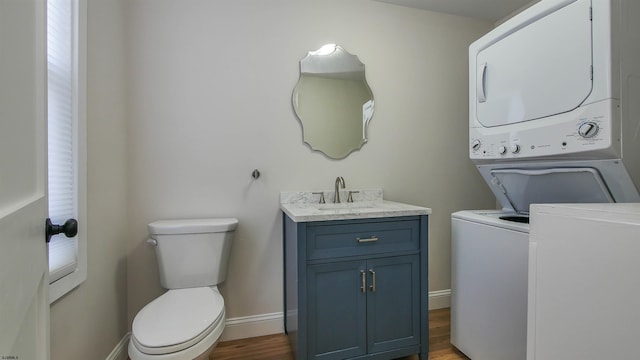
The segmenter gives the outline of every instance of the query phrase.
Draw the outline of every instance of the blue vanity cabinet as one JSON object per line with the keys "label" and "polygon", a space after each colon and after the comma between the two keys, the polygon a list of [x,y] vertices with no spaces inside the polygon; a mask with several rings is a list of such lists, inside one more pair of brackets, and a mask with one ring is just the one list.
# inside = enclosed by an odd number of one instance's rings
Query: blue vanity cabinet
{"label": "blue vanity cabinet", "polygon": [[427,360],[428,344],[427,231],[427,215],[367,219],[295,222],[283,214],[284,230],[285,328],[296,359],[323,360],[362,359],[392,359],[413,354],[420,354],[420,359]]}

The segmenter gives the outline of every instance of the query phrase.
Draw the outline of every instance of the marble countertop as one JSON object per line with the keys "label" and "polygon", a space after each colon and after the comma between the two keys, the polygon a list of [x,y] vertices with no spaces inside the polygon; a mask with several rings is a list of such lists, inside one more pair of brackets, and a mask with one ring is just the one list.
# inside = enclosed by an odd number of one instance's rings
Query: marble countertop
{"label": "marble countertop", "polygon": [[319,200],[320,194],[312,192],[282,192],[280,209],[295,222],[303,222],[373,218],[424,215],[430,215],[432,209],[408,204],[384,200],[381,188],[372,190],[361,190],[353,194],[353,202],[346,202],[348,191],[340,192],[342,202],[337,204],[333,203],[334,191],[323,191],[326,203],[320,205]]}

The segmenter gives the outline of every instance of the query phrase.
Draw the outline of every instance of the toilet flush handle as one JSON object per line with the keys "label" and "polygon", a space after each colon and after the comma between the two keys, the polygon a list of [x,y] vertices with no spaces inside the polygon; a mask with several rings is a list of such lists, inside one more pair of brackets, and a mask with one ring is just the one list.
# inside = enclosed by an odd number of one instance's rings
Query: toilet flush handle
{"label": "toilet flush handle", "polygon": [[157,240],[153,239],[154,238],[150,238],[146,240],[147,244],[151,245],[152,246],[156,246],[158,245]]}

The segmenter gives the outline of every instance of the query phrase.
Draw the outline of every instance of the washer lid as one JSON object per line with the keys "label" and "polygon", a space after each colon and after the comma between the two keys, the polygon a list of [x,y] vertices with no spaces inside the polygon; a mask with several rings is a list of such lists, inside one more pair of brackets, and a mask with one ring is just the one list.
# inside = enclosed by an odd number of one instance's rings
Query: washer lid
{"label": "washer lid", "polygon": [[495,169],[490,171],[491,179],[489,185],[503,207],[512,209],[519,214],[528,214],[530,204],[547,203],[612,203],[614,200],[600,173],[597,169],[588,167],[559,167],[538,169],[532,168],[519,168]]}
{"label": "washer lid", "polygon": [[177,351],[181,348],[191,346],[194,341],[196,342],[215,326],[224,313],[224,299],[216,289],[206,287],[170,290],[145,306],[135,317],[132,328],[132,332],[138,344],[151,353],[157,352],[148,350],[157,349],[160,353],[162,348],[171,347],[173,351]]}

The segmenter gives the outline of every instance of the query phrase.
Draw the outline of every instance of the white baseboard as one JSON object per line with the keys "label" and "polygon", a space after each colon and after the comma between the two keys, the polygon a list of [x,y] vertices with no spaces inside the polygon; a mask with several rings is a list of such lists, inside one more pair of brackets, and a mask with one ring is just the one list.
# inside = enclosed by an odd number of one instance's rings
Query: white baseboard
{"label": "white baseboard", "polygon": [[[227,318],[224,331],[221,337],[221,341],[226,341],[283,333],[284,331],[282,312],[278,312],[241,317]],[[450,307],[451,289],[443,290],[429,292],[429,310],[433,310]],[[128,333],[119,343],[106,360],[126,360],[127,352],[127,347],[130,334]]]}
{"label": "white baseboard", "polygon": [[[264,314],[243,317],[229,318],[226,322],[226,326],[220,341],[226,341],[254,337],[282,333],[284,332],[283,321],[283,312]],[[441,309],[450,307],[451,289],[429,292],[429,310]]]}
{"label": "white baseboard", "polygon": [[429,310],[441,309],[450,307],[451,289],[443,290],[429,292],[428,296],[429,298]]}
{"label": "white baseboard", "polygon": [[221,338],[221,341],[226,341],[261,336],[282,333],[284,332],[284,321],[282,312],[278,312],[276,313],[272,313],[232,318],[227,319],[224,331]]}
{"label": "white baseboard", "polygon": [[[225,341],[255,337],[282,333],[284,332],[283,317],[283,312],[272,313],[249,316],[232,318],[226,319],[225,328],[221,337],[220,341]],[[126,360],[128,355],[128,344],[131,334],[127,333],[113,350],[106,360]]]}
{"label": "white baseboard", "polygon": [[128,344],[131,334],[127,332],[125,335],[107,357],[106,360],[127,360],[128,356]]}

